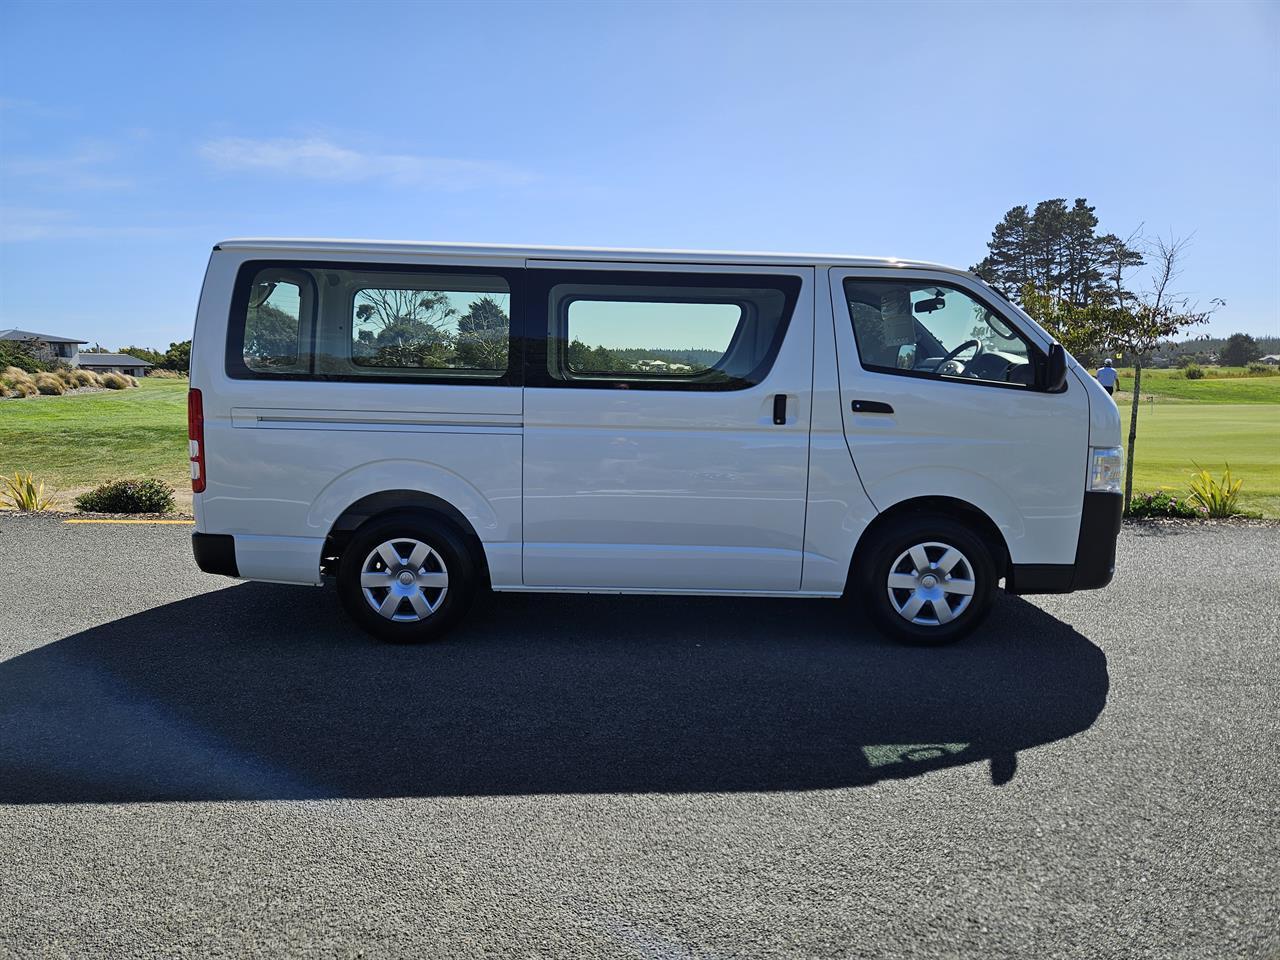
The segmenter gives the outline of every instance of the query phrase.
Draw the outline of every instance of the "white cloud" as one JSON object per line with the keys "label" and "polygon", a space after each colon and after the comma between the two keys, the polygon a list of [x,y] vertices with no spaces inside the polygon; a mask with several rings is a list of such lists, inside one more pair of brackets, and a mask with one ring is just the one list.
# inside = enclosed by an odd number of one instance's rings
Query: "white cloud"
{"label": "white cloud", "polygon": [[227,137],[206,142],[200,148],[200,155],[219,169],[230,171],[260,171],[334,182],[351,182],[382,180],[397,184],[458,190],[487,185],[511,186],[526,183],[533,179],[529,173],[507,165],[478,161],[405,154],[379,153],[348,148],[323,138],[261,139]]}

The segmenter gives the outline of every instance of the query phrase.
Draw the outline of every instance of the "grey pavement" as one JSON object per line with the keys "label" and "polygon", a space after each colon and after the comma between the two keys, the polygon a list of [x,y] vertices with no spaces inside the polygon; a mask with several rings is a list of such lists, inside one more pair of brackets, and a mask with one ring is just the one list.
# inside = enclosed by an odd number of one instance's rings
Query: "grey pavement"
{"label": "grey pavement", "polygon": [[347,623],[331,590],[231,582],[195,570],[184,526],[66,526],[54,518],[0,516],[0,956],[379,956],[792,957],[1280,957],[1280,526],[1126,527],[1116,583],[1101,593],[1000,600],[988,624],[961,645],[937,650],[902,649],[875,636],[854,606],[834,601],[507,595],[483,597],[459,631],[435,646],[379,646]]}

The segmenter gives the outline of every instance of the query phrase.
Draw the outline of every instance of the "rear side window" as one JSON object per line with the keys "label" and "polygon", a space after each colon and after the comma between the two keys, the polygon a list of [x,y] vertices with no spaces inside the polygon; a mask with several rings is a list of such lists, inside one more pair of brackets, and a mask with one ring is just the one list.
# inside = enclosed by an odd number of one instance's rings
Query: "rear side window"
{"label": "rear side window", "polygon": [[552,282],[547,296],[549,327],[546,373],[551,381],[563,385],[633,387],[664,389],[736,389],[754,385],[766,376],[783,337],[800,286],[798,277],[759,278],[719,275],[609,274],[610,282],[599,282],[588,274],[578,274],[572,282]]}
{"label": "rear side window", "polygon": [[307,347],[303,341],[309,338],[309,320],[304,331],[303,316],[310,316],[310,283],[304,275],[282,270],[265,270],[258,273],[251,284],[245,313],[242,358],[246,368],[257,373],[304,373],[309,366],[304,357]]}
{"label": "rear side window", "polygon": [[254,378],[515,383],[512,367],[511,287],[505,275],[476,270],[385,269],[347,264],[250,264],[242,267],[232,307],[227,344],[227,371],[231,377]]}

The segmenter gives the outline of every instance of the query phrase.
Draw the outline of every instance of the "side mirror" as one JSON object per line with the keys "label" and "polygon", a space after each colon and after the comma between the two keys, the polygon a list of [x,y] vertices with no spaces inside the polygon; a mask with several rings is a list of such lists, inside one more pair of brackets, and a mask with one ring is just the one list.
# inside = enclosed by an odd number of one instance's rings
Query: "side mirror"
{"label": "side mirror", "polygon": [[903,344],[899,348],[896,364],[897,368],[908,370],[914,369],[917,350],[917,345],[913,343],[911,344]]}
{"label": "side mirror", "polygon": [[1067,375],[1066,352],[1060,343],[1055,342],[1050,346],[1044,368],[1044,376],[1041,386],[1044,391],[1057,393],[1065,389]]}

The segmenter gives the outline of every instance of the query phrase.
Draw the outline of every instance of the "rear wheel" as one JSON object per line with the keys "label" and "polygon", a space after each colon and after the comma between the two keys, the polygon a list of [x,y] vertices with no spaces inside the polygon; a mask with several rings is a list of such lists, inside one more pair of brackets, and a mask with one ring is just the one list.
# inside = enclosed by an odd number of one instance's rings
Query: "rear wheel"
{"label": "rear wheel", "polygon": [[466,544],[452,527],[426,514],[401,513],[371,520],[356,531],[344,549],[338,572],[338,593],[349,614],[368,632],[387,641],[405,643],[425,642],[441,636],[464,613],[476,590],[475,567]]}
{"label": "rear wheel", "polygon": [[862,596],[872,619],[884,633],[899,641],[917,645],[938,645],[956,641],[976,628],[989,612],[997,579],[996,566],[985,542],[967,527],[945,516],[921,515],[882,530],[860,557]]}

